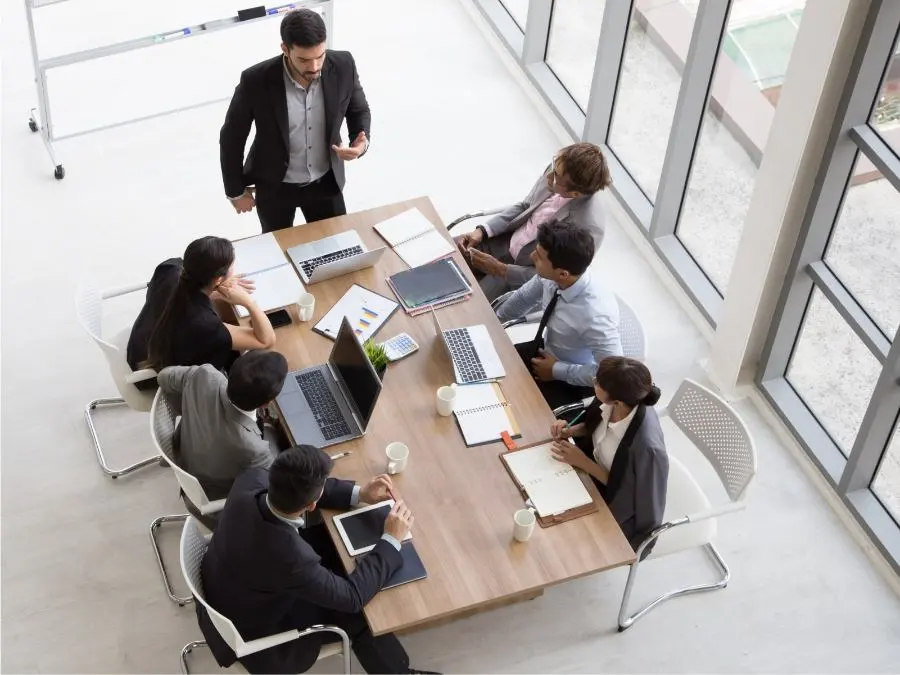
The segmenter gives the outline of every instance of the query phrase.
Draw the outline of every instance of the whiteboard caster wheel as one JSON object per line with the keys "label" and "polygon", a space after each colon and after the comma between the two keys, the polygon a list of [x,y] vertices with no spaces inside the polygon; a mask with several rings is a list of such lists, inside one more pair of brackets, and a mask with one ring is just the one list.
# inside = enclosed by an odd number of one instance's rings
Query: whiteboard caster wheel
{"label": "whiteboard caster wheel", "polygon": [[63,165],[56,165],[54,172],[54,177],[58,180],[62,180],[65,176],[65,170]]}
{"label": "whiteboard caster wheel", "polygon": [[35,133],[39,131],[39,128],[37,123],[35,119],[33,118],[29,118],[28,125],[30,130]]}

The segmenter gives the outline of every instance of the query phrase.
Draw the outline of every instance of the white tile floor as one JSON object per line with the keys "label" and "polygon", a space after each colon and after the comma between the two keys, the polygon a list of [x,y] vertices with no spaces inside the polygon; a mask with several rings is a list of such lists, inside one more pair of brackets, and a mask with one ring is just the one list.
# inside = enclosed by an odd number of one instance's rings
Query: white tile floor
{"label": "white tile floor", "polygon": [[[102,476],[95,463],[82,419],[82,407],[90,398],[114,394],[100,354],[76,324],[71,299],[76,280],[87,276],[109,285],[146,279],[158,260],[180,252],[189,240],[209,232],[234,237],[256,233],[256,219],[234,215],[222,197],[217,164],[217,135],[223,104],[59,143],[68,174],[64,182],[53,181],[40,142],[25,126],[34,95],[27,64],[27,44],[21,5],[11,2],[3,20],[2,233],[2,669],[6,672],[177,672],[180,646],[200,636],[191,609],[177,609],[163,594],[145,531],[152,517],[180,511],[173,478],[157,467],[116,483]],[[747,401],[737,403],[760,447],[760,470],[749,510],[722,524],[719,544],[735,575],[727,591],[679,600],[650,614],[624,635],[615,633],[615,615],[625,573],[621,570],[551,589],[539,600],[403,637],[416,665],[451,672],[891,672],[900,664],[900,603],[782,444]],[[561,142],[459,0],[336,0],[336,46],[353,49],[373,110],[373,150],[350,170],[346,196],[351,211],[426,193],[447,221],[466,211],[520,198]],[[645,319],[652,344],[650,362],[657,380],[668,395],[684,376],[703,378],[699,362],[708,349],[700,334],[614,221],[596,265]],[[146,416],[110,410],[98,420],[109,455],[121,463],[151,453]],[[711,573],[701,555],[689,553],[647,566],[637,599],[678,580]],[[119,302],[107,317],[114,326],[124,326],[135,302]],[[175,533],[168,532],[162,544],[174,563]],[[72,115],[90,117],[88,97]],[[236,38],[231,49],[256,49]],[[212,663],[198,654],[198,670]]]}

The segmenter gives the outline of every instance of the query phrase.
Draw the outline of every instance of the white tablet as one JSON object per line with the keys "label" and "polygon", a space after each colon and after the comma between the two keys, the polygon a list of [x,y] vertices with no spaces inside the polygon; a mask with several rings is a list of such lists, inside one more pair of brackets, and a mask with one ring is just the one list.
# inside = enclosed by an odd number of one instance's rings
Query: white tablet
{"label": "white tablet", "polygon": [[[384,524],[389,513],[394,504],[394,500],[387,500],[382,502],[361,507],[334,517],[334,523],[349,554],[355,556],[371,551],[384,534]],[[412,538],[409,532],[403,541]]]}

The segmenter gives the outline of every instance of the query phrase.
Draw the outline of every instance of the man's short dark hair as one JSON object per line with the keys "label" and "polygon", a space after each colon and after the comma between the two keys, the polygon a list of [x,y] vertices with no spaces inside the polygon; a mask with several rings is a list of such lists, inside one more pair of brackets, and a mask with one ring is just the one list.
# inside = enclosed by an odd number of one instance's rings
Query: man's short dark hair
{"label": "man's short dark hair", "polygon": [[540,226],[537,236],[537,242],[546,252],[553,267],[566,270],[572,275],[579,276],[586,271],[594,256],[594,244],[592,234],[584,227],[564,223],[556,220],[552,220]]}
{"label": "man's short dark hair", "polygon": [[277,352],[261,350],[252,350],[235,360],[230,370],[227,386],[227,395],[233,404],[243,410],[250,411],[260,407],[275,399],[282,389],[288,370],[287,362],[284,356]]}
{"label": "man's short dark hair", "polygon": [[268,498],[272,506],[282,513],[291,514],[299,512],[312,502],[318,499],[333,466],[333,461],[329,455],[322,450],[309,445],[300,445],[281,452],[269,469]]}
{"label": "man's short dark hair", "polygon": [[282,41],[289,49],[294,46],[305,48],[313,47],[325,42],[327,34],[325,22],[318,13],[310,9],[297,9],[288,12],[281,23],[280,30]]}

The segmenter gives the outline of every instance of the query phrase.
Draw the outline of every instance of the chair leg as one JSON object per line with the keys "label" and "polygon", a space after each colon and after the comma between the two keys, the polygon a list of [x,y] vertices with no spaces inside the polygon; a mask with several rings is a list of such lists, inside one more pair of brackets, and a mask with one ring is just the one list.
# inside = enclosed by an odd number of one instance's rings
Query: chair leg
{"label": "chair leg", "polygon": [[184,646],[181,652],[181,672],[185,675],[190,675],[187,659],[188,656],[195,648],[208,646],[206,641],[192,641]]}
{"label": "chair leg", "polygon": [[166,523],[173,522],[183,523],[188,518],[188,514],[180,514],[157,517],[150,525],[150,539],[157,561],[166,593],[171,600],[180,606],[184,606],[194,600],[190,595],[182,597],[175,595],[171,586],[166,568],[162,557],[157,538],[157,532],[162,525]]}
{"label": "chair leg", "polygon": [[93,423],[92,415],[92,411],[99,406],[127,405],[123,398],[104,398],[91,401],[85,408],[85,418],[98,461],[104,473],[114,479],[126,475],[151,464],[158,462],[159,458],[158,456],[146,459],[122,469],[113,469],[108,466],[104,457],[98,436]]}
{"label": "chair leg", "polygon": [[627,608],[639,565],[641,561],[637,560],[631,565],[623,596],[618,618],[618,631],[622,632],[628,628],[638,619],[663,601],[676,597],[689,594],[720,589],[726,587],[730,579],[730,572],[725,562],[713,544],[707,543],[704,548],[719,570],[721,574],[720,578],[714,583],[694,585],[673,590],[663,594],[651,601],[629,617]]}

